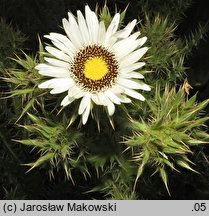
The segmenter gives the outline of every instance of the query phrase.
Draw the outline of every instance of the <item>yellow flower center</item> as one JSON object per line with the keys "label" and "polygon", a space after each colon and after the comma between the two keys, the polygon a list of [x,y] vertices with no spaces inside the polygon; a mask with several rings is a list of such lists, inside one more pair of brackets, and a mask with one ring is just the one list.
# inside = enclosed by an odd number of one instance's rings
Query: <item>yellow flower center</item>
{"label": "yellow flower center", "polygon": [[85,77],[94,81],[102,79],[108,72],[108,68],[106,63],[102,58],[98,57],[94,57],[86,61],[85,66]]}
{"label": "yellow flower center", "polygon": [[108,50],[101,46],[97,45],[88,45],[82,49],[75,55],[73,63],[71,65],[70,70],[72,77],[75,81],[83,90],[93,92],[98,92],[111,87],[116,81],[119,73],[119,66],[114,54]]}

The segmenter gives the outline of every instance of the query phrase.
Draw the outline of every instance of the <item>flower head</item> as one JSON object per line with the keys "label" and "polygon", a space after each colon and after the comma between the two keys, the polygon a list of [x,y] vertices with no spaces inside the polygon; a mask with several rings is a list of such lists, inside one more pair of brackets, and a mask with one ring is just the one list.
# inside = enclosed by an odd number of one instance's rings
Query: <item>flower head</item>
{"label": "flower head", "polygon": [[54,57],[45,57],[46,63],[35,66],[41,75],[48,76],[53,78],[40,84],[39,88],[51,88],[50,94],[56,94],[66,92],[68,93],[61,102],[62,107],[68,105],[77,99],[81,99],[78,111],[78,115],[82,115],[82,121],[84,125],[87,121],[93,104],[101,105],[106,107],[110,116],[114,114],[115,108],[115,104],[128,103],[132,102],[127,96],[143,101],[145,99],[141,93],[135,91],[139,89],[149,91],[150,87],[138,79],[143,79],[143,75],[135,71],[144,66],[145,62],[139,62],[140,58],[145,54],[148,48],[146,47],[140,48],[147,41],[146,37],[139,38],[140,32],[131,33],[136,25],[136,19],[129,23],[124,29],[117,31],[120,19],[120,14],[116,13],[107,29],[103,21],[99,21],[96,14],[87,6],[85,8],[85,18],[80,11],[77,11],[77,18],[74,17],[72,13],[68,13],[69,20],[63,18],[63,25],[66,35],[55,33],[51,33],[45,37],[51,40],[54,46],[46,46],[46,50]]}

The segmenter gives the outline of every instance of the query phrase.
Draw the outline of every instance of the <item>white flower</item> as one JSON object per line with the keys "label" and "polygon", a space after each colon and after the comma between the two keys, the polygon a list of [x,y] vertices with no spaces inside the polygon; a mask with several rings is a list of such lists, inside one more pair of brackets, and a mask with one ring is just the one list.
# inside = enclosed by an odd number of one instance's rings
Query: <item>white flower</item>
{"label": "white flower", "polygon": [[116,13],[107,29],[103,21],[99,21],[95,13],[87,6],[85,8],[85,18],[80,11],[77,11],[77,18],[74,17],[72,13],[68,13],[69,19],[63,19],[63,25],[66,35],[55,33],[51,33],[45,37],[51,40],[54,46],[46,46],[46,50],[54,57],[52,58],[44,57],[47,63],[39,64],[36,68],[41,75],[48,76],[53,78],[40,84],[38,88],[49,88],[51,94],[58,94],[66,91],[67,93],[61,103],[62,107],[68,105],[77,99],[81,99],[78,111],[78,115],[82,115],[82,123],[85,124],[87,120],[94,103],[98,105],[102,105],[106,107],[110,116],[114,114],[115,108],[115,104],[130,103],[131,101],[127,96],[143,101],[145,98],[137,90],[141,90],[150,91],[150,87],[138,79],[143,79],[143,75],[135,71],[146,64],[143,62],[139,62],[140,58],[145,54],[148,48],[146,47],[140,48],[147,41],[146,37],[139,38],[140,32],[131,33],[136,24],[136,19],[129,23],[124,29],[117,31],[120,18],[120,13]]}

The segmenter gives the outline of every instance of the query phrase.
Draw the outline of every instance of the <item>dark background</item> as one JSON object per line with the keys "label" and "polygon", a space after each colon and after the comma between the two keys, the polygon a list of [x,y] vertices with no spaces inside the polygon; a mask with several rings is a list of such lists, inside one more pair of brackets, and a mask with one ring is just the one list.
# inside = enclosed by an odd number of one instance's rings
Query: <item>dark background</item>
{"label": "dark background", "polygon": [[[39,34],[41,38],[50,32],[62,32],[61,27],[61,21],[63,17],[67,17],[67,13],[70,9],[74,14],[79,9],[83,12],[85,4],[89,4],[93,11],[97,4],[103,7],[104,1],[87,0],[85,1],[80,0],[76,1],[66,0],[0,0],[0,17],[2,17],[15,28],[17,28],[24,34],[27,39],[22,48],[26,53],[34,55],[38,49],[38,44],[37,35]],[[7,170],[13,170],[13,174],[3,174],[8,177],[13,194],[6,198],[29,199],[81,199],[96,198],[103,199],[102,194],[85,194],[84,191],[90,189],[99,182],[84,181],[82,177],[78,183],[78,187],[74,188],[70,182],[63,180],[64,176],[58,173],[54,180],[50,180],[45,172],[38,170],[25,174],[27,169],[14,163],[11,163]],[[178,176],[174,174],[170,176],[170,185],[173,197],[169,197],[158,177],[147,178],[142,185],[142,194],[140,198],[149,199],[209,199],[209,169],[208,164],[200,161],[198,165],[198,158],[196,163],[204,174],[204,178],[186,171]],[[198,99],[201,101],[209,97],[209,33],[192,51],[191,55],[187,58],[185,64],[188,68],[187,73],[189,81],[193,88],[191,94],[198,92]],[[175,31],[176,35],[179,37],[187,36],[190,31],[195,29],[198,23],[204,23],[209,22],[209,1],[205,0],[196,0],[186,11],[181,23]],[[107,5],[113,14],[115,10],[115,4],[119,10],[124,10],[129,3],[129,6],[126,15],[125,22],[140,17],[143,21],[143,14],[141,8],[140,0],[134,0],[130,1],[122,0],[108,0]],[[161,15],[160,7],[166,1],[150,0],[153,4],[153,10],[158,10]],[[0,198],[4,198],[0,193]],[[206,149],[207,156],[209,151]],[[8,188],[5,189],[9,192]]]}

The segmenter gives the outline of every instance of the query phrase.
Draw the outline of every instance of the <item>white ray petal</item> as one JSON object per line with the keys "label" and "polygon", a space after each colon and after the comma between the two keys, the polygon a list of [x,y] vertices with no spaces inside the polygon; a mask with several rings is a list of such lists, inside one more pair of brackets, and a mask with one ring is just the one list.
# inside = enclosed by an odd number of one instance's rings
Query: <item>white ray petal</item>
{"label": "white ray petal", "polygon": [[78,99],[84,96],[85,94],[85,92],[81,90],[81,91],[74,95],[74,98],[77,99]]}
{"label": "white ray petal", "polygon": [[108,90],[107,89],[104,93],[113,103],[117,104],[121,104],[120,100],[112,91]]}
{"label": "white ray petal", "polygon": [[143,95],[139,93],[134,90],[126,88],[125,89],[125,93],[131,97],[139,100],[144,101],[145,99]]}
{"label": "white ray petal", "polygon": [[86,5],[85,8],[85,16],[88,29],[89,28],[91,28],[91,20],[92,12],[88,5]]}
{"label": "white ray petal", "polygon": [[101,105],[100,99],[97,93],[92,94],[92,98],[91,96],[93,102],[98,105]]}
{"label": "white ray petal", "polygon": [[86,109],[85,110],[82,115],[82,121],[83,125],[85,125],[88,119],[90,113],[91,105],[91,100],[87,105]]}
{"label": "white ray petal", "polygon": [[55,47],[57,48],[66,54],[71,57],[72,60],[74,55],[73,52],[71,50],[62,43],[58,41],[55,41],[51,40]]}
{"label": "white ray petal", "polygon": [[44,57],[44,60],[48,62],[50,64],[54,66],[60,67],[69,68],[70,64],[66,62],[56,59],[52,58]]}
{"label": "white ray petal", "polygon": [[38,85],[39,88],[52,88],[54,87],[50,87],[53,83],[57,81],[58,78],[53,78],[55,79],[51,79],[41,83],[41,84]]}
{"label": "white ray petal", "polygon": [[61,103],[61,106],[66,106],[73,102],[73,101],[76,99],[68,96],[68,95],[66,96],[65,96]]}
{"label": "white ray petal", "polygon": [[131,53],[127,56],[124,57],[120,62],[120,66],[122,67],[130,65],[136,62],[146,53],[148,49],[147,47],[142,47],[144,48],[141,48]]}
{"label": "white ray petal", "polygon": [[145,77],[143,75],[138,72],[132,72],[128,73],[125,73],[121,74],[121,77],[124,78],[133,78],[142,79]]}
{"label": "white ray petal", "polygon": [[70,40],[74,45],[77,48],[75,49],[80,49],[78,48],[82,47],[82,44],[80,32],[78,30],[78,25],[76,29],[75,25],[77,25],[72,20],[72,18],[71,20],[69,16],[69,23],[64,17],[63,21],[62,19],[63,27],[67,35]]}
{"label": "white ray petal", "polygon": [[118,97],[119,97],[121,102],[124,103],[131,103],[131,99],[126,97],[125,95],[120,95],[122,94],[118,95]]}
{"label": "white ray petal", "polygon": [[97,41],[98,32],[99,24],[98,19],[95,13],[91,11],[89,7],[87,6],[86,5],[85,10],[86,21],[87,25],[89,34],[89,42],[96,43]]}
{"label": "white ray petal", "polygon": [[99,24],[98,33],[98,40],[97,38],[98,43],[99,43],[103,44],[105,40],[105,35],[106,31],[104,22],[102,20]]}
{"label": "white ray petal", "polygon": [[59,42],[64,44],[70,51],[74,53],[76,52],[76,48],[72,42],[71,42],[67,36],[57,33],[49,33],[51,34],[44,36],[50,39],[51,40],[55,41],[59,41]]}
{"label": "white ray petal", "polygon": [[136,24],[137,20],[135,18],[132,22],[128,23],[128,24],[125,28],[121,30],[116,33],[116,36],[120,38],[126,38],[130,35],[134,28]]}
{"label": "white ray petal", "polygon": [[141,47],[143,45],[145,45],[143,44],[147,41],[147,37],[143,37],[137,40],[138,44],[138,47]]}
{"label": "white ray petal", "polygon": [[91,32],[92,36],[93,41],[92,39],[93,44],[94,43],[97,43],[98,39],[98,35],[99,23],[97,17],[95,13],[92,13],[92,27],[90,31],[88,32]]}
{"label": "white ray petal", "polygon": [[89,92],[85,94],[81,101],[79,106],[78,113],[79,115],[83,114],[83,113],[89,104],[90,104],[91,100],[91,95]]}
{"label": "white ray petal", "polygon": [[89,43],[93,42],[92,41],[91,28],[91,18],[92,12],[87,4],[85,7],[85,15],[87,27],[89,36]]}
{"label": "white ray petal", "polygon": [[120,77],[117,83],[125,87],[133,89],[141,89],[141,85],[139,83],[129,79],[122,78]]}
{"label": "white ray petal", "polygon": [[72,58],[68,55],[64,53],[58,49],[54,48],[55,47],[46,46],[45,48],[50,54],[59,59],[67,62],[71,62],[72,60]]}
{"label": "white ray petal", "polygon": [[[135,32],[128,37],[129,38],[133,39],[134,40],[135,40],[139,37],[141,33],[138,31],[136,32]],[[125,37],[125,39],[126,39],[126,38]]]}
{"label": "white ray petal", "polygon": [[63,86],[67,87],[65,86],[69,86],[69,89],[74,82],[71,78],[54,78],[49,80],[48,80],[38,85],[40,86],[37,87],[42,88],[58,88]]}
{"label": "white ray petal", "polygon": [[46,76],[60,78],[70,77],[69,72],[64,70],[61,70],[59,67],[59,70],[53,70],[55,71],[47,70],[41,71],[40,69],[39,74],[44,75],[42,76]]}
{"label": "white ray petal", "polygon": [[104,92],[97,92],[98,97],[100,105],[108,106],[107,105],[108,102],[106,101],[110,100],[105,96]]}
{"label": "white ray petal", "polygon": [[107,29],[106,33],[105,38],[104,44],[107,45],[108,45],[108,43],[110,39],[115,33],[117,31],[120,19],[120,15],[118,12],[113,18],[108,28]]}
{"label": "white ray petal", "polygon": [[59,87],[57,87],[55,88],[50,91],[50,94],[57,94],[62,93],[66,91],[68,91],[69,87],[69,85],[63,85]]}
{"label": "white ray petal", "polygon": [[70,77],[70,74],[68,68],[63,67],[59,67],[46,64],[40,64],[35,67],[38,71],[39,69],[39,74],[47,76],[56,77]]}
{"label": "white ray petal", "polygon": [[106,96],[104,92],[99,92],[98,95],[98,97],[100,101],[100,105],[102,105],[107,106],[108,112],[108,113],[110,116],[114,114],[115,110],[115,108],[114,103],[110,100],[108,96]]}
{"label": "white ray petal", "polygon": [[110,100],[107,105],[108,113],[111,117],[113,115],[115,111],[115,107],[114,102],[113,104]]}
{"label": "white ray petal", "polygon": [[116,13],[107,29],[107,34],[111,33],[109,34],[111,35],[113,34],[117,31],[120,19],[120,14],[118,13]]}
{"label": "white ray petal", "polygon": [[70,33],[73,44],[74,42],[81,46],[82,45],[84,44],[84,40],[83,42],[81,34],[80,29],[76,20],[74,16],[71,12],[68,12],[69,23],[70,25],[71,31],[71,35]]}
{"label": "white ray petal", "polygon": [[82,13],[80,12],[82,11],[77,11],[78,23],[81,35],[83,39],[84,45],[88,45],[90,40],[89,37],[89,32],[87,26],[86,21]]}
{"label": "white ray petal", "polygon": [[123,78],[119,78],[118,83],[119,84],[127,88],[134,89],[140,89],[144,90],[149,91],[151,90],[150,86],[140,81],[135,81],[128,79]]}
{"label": "white ray petal", "polygon": [[116,43],[117,39],[117,37],[113,36],[109,38],[108,44],[105,44],[106,47],[111,50],[113,45]]}
{"label": "white ray petal", "polygon": [[120,73],[128,73],[138,69],[144,66],[145,64],[145,62],[138,62],[127,66],[125,66],[120,69]]}
{"label": "white ray petal", "polygon": [[125,45],[125,46],[129,45],[130,42],[134,43],[132,42],[136,41],[137,37],[139,36],[139,32],[137,32],[133,34],[127,38],[120,40],[116,43],[114,44],[113,49],[114,50],[119,49]]}
{"label": "white ray petal", "polygon": [[115,86],[114,84],[110,90],[115,94],[120,94],[124,92],[124,88],[119,85],[116,83],[115,82]]}
{"label": "white ray petal", "polygon": [[139,82],[141,86],[141,90],[147,91],[151,91],[151,87],[148,85],[142,82],[138,81]]}
{"label": "white ray petal", "polygon": [[51,84],[50,89],[51,87],[55,88],[51,90],[50,93],[52,94],[56,94],[61,93],[67,91],[72,87],[73,83],[74,82],[70,79],[68,79],[58,78],[60,79],[56,81],[56,83]]}
{"label": "white ray petal", "polygon": [[68,93],[69,97],[73,97],[77,99],[83,97],[85,94],[85,92],[80,89],[82,88],[79,88],[74,82],[74,85],[70,88],[72,89],[69,89]]}
{"label": "white ray petal", "polygon": [[114,44],[113,49],[119,59],[122,59],[123,57],[128,55],[135,50],[135,49],[140,47],[146,42],[147,38],[148,37],[144,37],[136,40],[131,38],[130,36],[129,38],[127,38]]}
{"label": "white ray petal", "polygon": [[53,44],[54,44],[54,46],[68,55],[73,59],[75,51],[74,49],[70,47],[67,43],[64,43],[64,41],[60,41],[56,39],[53,39],[52,36],[48,35],[47,35],[44,37],[50,39]]}

